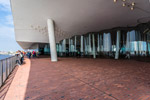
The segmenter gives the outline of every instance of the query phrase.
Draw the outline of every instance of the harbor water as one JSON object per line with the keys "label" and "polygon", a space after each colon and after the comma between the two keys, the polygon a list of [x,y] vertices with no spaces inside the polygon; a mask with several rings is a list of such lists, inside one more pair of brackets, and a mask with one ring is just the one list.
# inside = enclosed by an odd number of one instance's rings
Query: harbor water
{"label": "harbor water", "polygon": [[0,60],[3,59],[13,56],[11,55],[1,55],[0,53]]}

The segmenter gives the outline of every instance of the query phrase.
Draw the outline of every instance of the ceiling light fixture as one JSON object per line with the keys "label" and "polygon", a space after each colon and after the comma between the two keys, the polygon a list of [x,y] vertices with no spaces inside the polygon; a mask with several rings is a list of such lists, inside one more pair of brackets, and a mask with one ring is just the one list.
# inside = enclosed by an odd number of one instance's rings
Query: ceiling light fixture
{"label": "ceiling light fixture", "polygon": [[114,0],[114,2],[117,2],[117,0]]}
{"label": "ceiling light fixture", "polygon": [[131,10],[134,10],[134,8],[135,7],[131,6]]}
{"label": "ceiling light fixture", "polygon": [[126,5],[124,2],[122,6],[125,7]]}
{"label": "ceiling light fixture", "polygon": [[135,4],[133,1],[131,5],[134,6]]}
{"label": "ceiling light fixture", "polygon": [[[123,8],[124,7],[128,7],[132,10],[134,10],[135,6],[135,2],[131,0],[131,2],[129,2],[126,0],[120,0],[122,3]],[[113,0],[115,4],[117,1],[117,0]]]}

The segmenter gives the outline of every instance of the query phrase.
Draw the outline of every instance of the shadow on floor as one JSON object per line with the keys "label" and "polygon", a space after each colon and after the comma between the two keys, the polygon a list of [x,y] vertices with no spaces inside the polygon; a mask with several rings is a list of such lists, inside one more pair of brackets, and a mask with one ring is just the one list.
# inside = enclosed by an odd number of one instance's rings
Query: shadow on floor
{"label": "shadow on floor", "polygon": [[4,100],[8,90],[14,78],[19,66],[16,66],[12,72],[4,83],[3,85],[0,89],[0,100]]}

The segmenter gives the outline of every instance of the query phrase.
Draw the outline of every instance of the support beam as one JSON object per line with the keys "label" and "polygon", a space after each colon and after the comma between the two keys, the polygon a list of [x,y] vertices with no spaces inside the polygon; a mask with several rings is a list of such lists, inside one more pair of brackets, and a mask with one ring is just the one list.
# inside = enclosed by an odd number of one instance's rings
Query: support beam
{"label": "support beam", "polygon": [[83,36],[81,36],[81,47],[80,50],[82,54],[83,52]]}
{"label": "support beam", "polygon": [[66,53],[66,39],[64,39],[63,42],[63,52]]}
{"label": "support beam", "polygon": [[53,62],[57,62],[57,58],[56,45],[54,31],[54,27],[53,20],[52,19],[48,19],[47,21],[48,29],[49,40],[51,55],[51,61]]}
{"label": "support beam", "polygon": [[86,37],[84,37],[84,49],[85,47],[84,51],[85,53],[83,54],[87,55],[87,46]]}
{"label": "support beam", "polygon": [[59,56],[62,56],[62,46],[60,42],[59,45]]}
{"label": "support beam", "polygon": [[66,39],[64,39],[62,43],[64,44],[62,44],[63,48],[63,57],[67,56],[66,55]]}
{"label": "support beam", "polygon": [[119,59],[119,55],[120,45],[120,37],[121,33],[119,29],[117,32],[117,36],[116,47],[115,59]]}
{"label": "support beam", "polygon": [[103,49],[102,47],[103,45],[102,34],[101,36],[100,34],[100,50],[102,53]]}
{"label": "support beam", "polygon": [[89,34],[89,51],[91,54],[92,49],[91,51],[91,34]]}
{"label": "support beam", "polygon": [[74,50],[75,48],[74,52],[76,52],[77,51],[76,46],[76,42],[77,44],[76,40],[76,36],[75,37],[75,42],[74,40],[75,44]]}
{"label": "support beam", "polygon": [[71,41],[69,37],[69,54],[71,51]]}
{"label": "support beam", "polygon": [[59,52],[59,44],[56,44],[56,50],[58,54]]}
{"label": "support beam", "polygon": [[98,33],[97,38],[98,36],[97,45],[97,50],[99,53],[100,49],[100,38]]}
{"label": "support beam", "polygon": [[88,56],[89,48],[89,37],[87,37],[86,40],[86,48],[87,52],[86,52]]}
{"label": "support beam", "polygon": [[71,54],[73,51],[73,41],[74,40],[70,39],[71,45],[71,49],[70,47],[71,50]]}
{"label": "support beam", "polygon": [[96,58],[96,54],[95,45],[95,39],[94,34],[92,34],[93,46],[93,58],[95,59]]}

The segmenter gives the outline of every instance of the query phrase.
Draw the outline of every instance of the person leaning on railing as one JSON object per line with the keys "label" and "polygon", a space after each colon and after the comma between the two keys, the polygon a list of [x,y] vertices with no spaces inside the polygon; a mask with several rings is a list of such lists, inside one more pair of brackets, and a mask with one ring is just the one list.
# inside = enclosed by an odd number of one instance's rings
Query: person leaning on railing
{"label": "person leaning on railing", "polygon": [[23,52],[20,52],[20,58],[21,56],[20,61],[22,65],[23,63],[23,61],[24,57]]}
{"label": "person leaning on railing", "polygon": [[19,51],[18,51],[16,55],[17,56],[17,60],[16,61],[17,65],[19,65],[23,64],[23,61],[24,57],[23,52]]}
{"label": "person leaning on railing", "polygon": [[17,53],[16,56],[17,57],[16,60],[16,64],[20,66],[21,65],[20,58],[21,58],[19,53]]}

